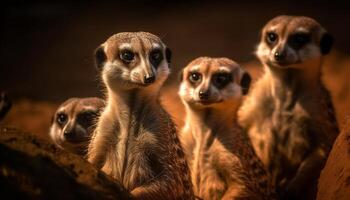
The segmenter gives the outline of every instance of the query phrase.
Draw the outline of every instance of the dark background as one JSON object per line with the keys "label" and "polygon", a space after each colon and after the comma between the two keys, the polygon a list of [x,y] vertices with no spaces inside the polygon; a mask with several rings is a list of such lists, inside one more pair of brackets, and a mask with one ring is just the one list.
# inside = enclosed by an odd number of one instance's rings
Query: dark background
{"label": "dark background", "polygon": [[176,77],[176,71],[198,56],[225,56],[242,63],[254,59],[253,51],[258,41],[259,30],[267,21],[277,15],[284,14],[310,16],[319,21],[336,39],[335,48],[346,54],[350,55],[350,7],[343,3],[335,1],[263,1],[259,3],[250,1],[179,1],[175,2],[159,1],[142,1],[95,1],[56,1],[52,2],[40,1],[31,2],[23,1],[16,1],[2,2],[1,9],[1,37],[0,91],[5,90],[15,99],[24,97],[37,100],[60,101],[75,96],[90,96],[101,95],[98,76],[93,64],[93,50],[114,33],[126,31],[148,31],[160,36],[163,40],[173,51],[173,63],[174,73],[171,77]]}

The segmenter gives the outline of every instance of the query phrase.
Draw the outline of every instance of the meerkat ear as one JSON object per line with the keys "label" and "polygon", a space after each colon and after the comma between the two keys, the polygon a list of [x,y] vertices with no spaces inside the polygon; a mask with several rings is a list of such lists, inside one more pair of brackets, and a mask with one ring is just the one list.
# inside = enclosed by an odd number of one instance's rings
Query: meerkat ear
{"label": "meerkat ear", "polygon": [[242,90],[242,94],[244,95],[248,94],[249,89],[250,87],[251,81],[251,77],[246,71],[242,70],[241,69],[241,74],[240,83]]}
{"label": "meerkat ear", "polygon": [[171,52],[170,48],[166,47],[165,53],[166,61],[170,64],[171,63],[172,51]]}
{"label": "meerkat ear", "polygon": [[107,57],[104,51],[104,49],[102,45],[100,46],[96,49],[94,55],[95,53],[95,65],[98,70],[100,70],[103,66],[107,59]]}
{"label": "meerkat ear", "polygon": [[331,50],[334,40],[332,36],[328,33],[324,33],[321,39],[320,44],[321,53],[324,55],[329,54],[329,53]]}

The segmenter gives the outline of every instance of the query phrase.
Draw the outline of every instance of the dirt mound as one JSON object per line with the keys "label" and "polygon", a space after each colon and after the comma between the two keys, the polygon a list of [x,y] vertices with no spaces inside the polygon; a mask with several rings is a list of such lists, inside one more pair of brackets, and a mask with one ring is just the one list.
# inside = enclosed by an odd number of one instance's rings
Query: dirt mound
{"label": "dirt mound", "polygon": [[12,106],[10,110],[5,117],[0,123],[0,126],[15,127],[26,132],[32,133],[44,139],[49,139],[48,135],[49,127],[50,127],[52,118],[59,104],[45,101],[36,101],[28,99],[19,99],[21,100],[14,101]]}
{"label": "dirt mound", "polygon": [[347,122],[343,125],[343,129],[333,145],[333,148],[328,158],[326,165],[321,174],[319,181],[318,189],[317,200],[345,200],[349,199],[350,195],[350,114],[347,119]]}
{"label": "dirt mound", "polygon": [[0,128],[0,192],[3,197],[11,197],[11,199],[129,199],[128,193],[118,184],[101,172],[96,169],[86,161],[80,157],[61,150],[37,137],[28,133],[24,133],[16,129]]}

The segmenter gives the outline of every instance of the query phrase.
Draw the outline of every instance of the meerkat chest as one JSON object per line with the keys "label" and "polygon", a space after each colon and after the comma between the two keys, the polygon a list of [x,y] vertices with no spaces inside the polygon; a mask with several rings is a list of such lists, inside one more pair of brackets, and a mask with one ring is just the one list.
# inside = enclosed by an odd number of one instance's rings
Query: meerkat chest
{"label": "meerkat chest", "polygon": [[[114,177],[123,183],[124,186],[129,190],[144,184],[155,176],[155,173],[152,168],[150,161],[157,151],[157,147],[159,146],[159,138],[157,133],[158,129],[154,125],[151,129],[144,120],[140,120],[136,118],[131,118],[126,127],[121,123],[115,137],[116,137],[116,143],[107,160],[106,165],[111,170]],[[158,123],[155,120],[154,123]]]}
{"label": "meerkat chest", "polygon": [[[282,162],[289,162],[289,165],[298,165],[305,155],[309,147],[309,143],[307,142],[308,134],[308,127],[310,119],[309,114],[298,101],[292,105],[282,101],[274,99],[271,99],[270,103],[271,107],[266,107],[263,111],[264,117],[252,126],[249,132],[249,136],[252,138],[252,142],[257,154],[267,167],[277,158],[271,154],[279,154],[276,156],[284,161]],[[281,162],[280,160],[275,162]]]}
{"label": "meerkat chest", "polygon": [[192,151],[192,159],[190,163],[192,175],[192,180],[196,194],[205,199],[220,199],[225,192],[227,188],[227,182],[225,178],[230,172],[229,165],[227,162],[233,161],[233,156],[219,140],[213,138],[213,141],[202,141],[204,142],[196,141]]}

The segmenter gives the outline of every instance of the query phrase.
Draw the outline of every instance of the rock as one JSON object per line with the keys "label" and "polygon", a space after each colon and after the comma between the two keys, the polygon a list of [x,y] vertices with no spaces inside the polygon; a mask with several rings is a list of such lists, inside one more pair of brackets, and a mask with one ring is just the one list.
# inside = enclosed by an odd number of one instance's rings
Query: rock
{"label": "rock", "polygon": [[337,138],[334,144],[331,152],[326,163],[325,167],[322,171],[319,181],[318,188],[317,200],[348,200],[350,197],[350,114],[346,121],[340,134]]}
{"label": "rock", "polygon": [[129,199],[130,196],[123,187],[102,172],[93,167],[92,165],[80,157],[60,149],[32,135],[10,128],[0,128],[0,192],[3,197],[9,197],[12,199]]}

